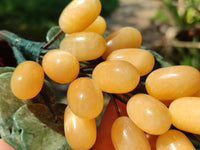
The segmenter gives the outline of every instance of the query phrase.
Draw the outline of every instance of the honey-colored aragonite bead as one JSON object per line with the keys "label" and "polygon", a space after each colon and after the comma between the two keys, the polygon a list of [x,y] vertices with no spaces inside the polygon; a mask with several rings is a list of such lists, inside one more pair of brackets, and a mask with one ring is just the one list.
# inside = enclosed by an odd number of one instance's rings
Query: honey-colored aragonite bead
{"label": "honey-colored aragonite bead", "polygon": [[178,130],[172,129],[170,130],[169,130],[165,133],[161,135],[157,138],[156,146],[156,150],[195,150],[195,148],[191,142],[186,135],[182,132]]}
{"label": "honey-colored aragonite bead", "polygon": [[112,126],[111,133],[111,138],[114,146],[116,150],[151,150],[150,145],[144,132],[140,129],[132,122],[130,118],[123,116],[118,118],[114,121],[114,122]]}
{"label": "honey-colored aragonite bead", "polygon": [[164,133],[170,128],[171,124],[171,116],[169,111],[166,105],[165,106],[162,102],[155,98],[149,95],[140,93],[135,95],[130,98],[127,104],[127,111],[128,115],[133,122],[141,129],[147,133],[155,135],[159,135]]}
{"label": "honey-colored aragonite bead", "polygon": [[65,7],[61,14],[59,18],[59,25],[63,32],[68,33],[79,32],[83,30],[89,26],[89,25],[95,21],[95,20],[99,15],[101,11],[101,4],[100,0],[73,0]]}
{"label": "honey-colored aragonite bead", "polygon": [[145,83],[148,94],[153,96],[160,100],[173,100],[178,98],[187,96],[191,96],[196,93],[199,89],[200,81],[200,75],[199,71],[195,68],[191,66],[183,65],[177,65],[175,66],[171,66],[157,69],[151,72],[146,79]]}
{"label": "honey-colored aragonite bead", "polygon": [[200,104],[200,97],[183,97],[175,100],[170,104],[169,109],[170,112],[172,117],[172,124],[177,128],[181,130],[196,134],[200,134],[200,125],[199,127],[200,121],[200,110],[199,112]]}

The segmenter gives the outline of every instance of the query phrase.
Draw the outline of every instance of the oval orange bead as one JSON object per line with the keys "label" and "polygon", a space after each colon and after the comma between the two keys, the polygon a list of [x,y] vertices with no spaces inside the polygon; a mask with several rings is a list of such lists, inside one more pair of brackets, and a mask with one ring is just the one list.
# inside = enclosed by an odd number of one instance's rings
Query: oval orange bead
{"label": "oval orange bead", "polygon": [[103,54],[103,58],[106,59],[109,54],[113,51],[118,49],[129,48],[137,48],[141,45],[142,41],[142,36],[140,32],[136,28],[132,27],[124,27],[112,33],[108,36],[105,38],[107,47],[105,53]]}
{"label": "oval orange bead", "polygon": [[100,88],[96,82],[92,79],[85,77],[80,77],[75,80],[69,85],[67,93],[67,98],[68,104],[71,109],[77,116],[88,119],[92,119],[97,117],[101,112],[103,108],[104,103],[104,99],[103,94]]}
{"label": "oval orange bead", "polygon": [[146,137],[144,132],[137,127],[128,117],[122,116],[124,117],[120,117],[115,120],[112,126],[111,132],[111,136],[113,144],[115,148],[115,150],[134,150],[132,149],[139,150],[151,150],[150,145]]}
{"label": "oval orange bead", "polygon": [[85,61],[92,60],[98,58],[102,56],[106,48],[106,44],[105,40],[102,36],[97,33],[93,32],[77,32],[79,33],[75,33],[64,36],[66,37],[61,41],[60,45],[60,49],[63,50],[64,50],[70,53],[74,56],[80,61]]}
{"label": "oval orange bead", "polygon": [[44,55],[42,62],[42,66],[45,72],[50,79],[56,82],[61,83],[68,83],[72,81],[78,76],[80,67],[79,68],[79,63],[77,59],[74,56],[67,52],[62,50],[56,49],[52,50],[51,50]]}
{"label": "oval orange bead", "polygon": [[18,65],[13,73],[11,80],[11,89],[14,95],[20,99],[30,99],[34,97],[39,93],[42,88],[44,80],[44,72],[41,66],[37,63],[33,61],[25,61]]}
{"label": "oval orange bead", "polygon": [[171,124],[171,116],[169,111],[167,107],[161,102],[157,99],[149,95],[145,94],[136,94],[130,98],[127,104],[127,111],[128,115],[133,122],[141,129],[146,132],[150,134],[157,135],[163,134],[164,133],[170,128]]}
{"label": "oval orange bead", "polygon": [[138,85],[140,78],[139,74],[135,67],[131,64],[128,62],[120,60],[112,60],[108,61],[105,61],[97,65],[94,69],[92,74],[92,78],[96,81],[102,90],[109,93],[126,93],[131,91]]}
{"label": "oval orange bead", "polygon": [[74,114],[73,113],[69,107],[70,106],[67,106],[64,113],[64,126],[65,136],[67,140],[68,143],[72,149],[81,150],[87,150],[91,148],[94,144],[96,140],[97,133],[96,128],[96,124],[95,119],[83,119],[79,117]]}
{"label": "oval orange bead", "polygon": [[99,0],[73,0],[65,7],[61,14],[59,18],[59,25],[63,32],[67,33],[79,32],[81,31],[88,27],[99,15],[101,10],[101,4]]}
{"label": "oval orange bead", "polygon": [[165,133],[161,135],[157,138],[156,146],[156,150],[195,150],[195,148],[191,142],[187,137],[185,134],[180,131],[172,129],[170,130]]}
{"label": "oval orange bead", "polygon": [[199,71],[195,68],[190,66],[182,65],[175,65],[177,66],[172,66],[168,67],[160,68],[150,73],[146,79],[145,86],[146,84],[146,89],[149,95],[151,95],[159,99],[160,100],[173,100],[177,98],[186,96],[190,96],[197,92],[199,90],[200,80],[200,75]]}
{"label": "oval orange bead", "polygon": [[199,112],[200,104],[200,97],[183,97],[175,100],[170,104],[169,109],[170,112],[172,117],[172,124],[177,128],[181,130],[196,134],[200,134],[200,125],[199,127],[200,121],[200,110]]}
{"label": "oval orange bead", "polygon": [[135,48],[128,48],[126,49],[122,49],[116,50],[111,53],[108,56],[106,60],[122,60],[127,61],[134,65],[138,71],[141,77],[147,74],[153,69],[155,62],[154,56],[148,51],[143,49]]}
{"label": "oval orange bead", "polygon": [[95,32],[102,35],[105,31],[106,29],[106,25],[107,27],[105,19],[101,16],[98,16],[94,22],[89,26],[85,29],[84,28],[84,32]]}

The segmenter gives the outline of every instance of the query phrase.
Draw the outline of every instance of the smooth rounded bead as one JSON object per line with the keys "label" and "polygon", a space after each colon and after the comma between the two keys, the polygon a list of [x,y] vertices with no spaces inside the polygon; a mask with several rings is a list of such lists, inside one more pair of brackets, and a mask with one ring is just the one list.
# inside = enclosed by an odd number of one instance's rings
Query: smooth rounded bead
{"label": "smooth rounded bead", "polygon": [[44,80],[44,72],[41,66],[37,63],[33,61],[25,61],[18,65],[14,71],[11,80],[11,89],[14,95],[20,99],[30,99],[34,97],[39,93],[42,88]]}
{"label": "smooth rounded bead", "polygon": [[61,14],[59,18],[59,25],[63,32],[67,33],[79,32],[81,31],[88,27],[99,15],[101,11],[101,2],[98,0],[73,0],[65,7]]}
{"label": "smooth rounded bead", "polygon": [[198,90],[195,94],[191,95],[195,97],[200,97],[200,90]]}
{"label": "smooth rounded bead", "polygon": [[138,85],[140,78],[139,74],[135,67],[131,64],[125,61],[119,60],[111,60],[109,61],[105,61],[97,65],[94,69],[92,74],[92,78],[97,82],[100,87],[104,92],[113,93],[126,93],[131,91]]}
{"label": "smooth rounded bead", "polygon": [[107,59],[105,60],[124,60],[129,62],[135,66],[138,71],[141,77],[147,74],[153,69],[155,62],[154,56],[148,51],[143,49],[133,48],[128,48],[126,49],[121,49],[114,51],[108,55]]}
{"label": "smooth rounded bead", "polygon": [[168,67],[160,68],[150,73],[146,79],[145,86],[146,84],[146,89],[148,93],[149,94],[159,99],[160,100],[173,100],[177,98],[186,96],[190,96],[197,92],[199,90],[200,80],[200,75],[199,71],[195,68],[190,66],[182,65],[175,65],[177,66],[172,66]]}
{"label": "smooth rounded bead", "polygon": [[167,107],[161,102],[157,99],[153,97],[146,94],[136,94],[130,98],[127,104],[127,111],[128,115],[133,122],[141,129],[147,133],[155,135],[159,135],[164,133],[170,128],[171,124],[171,118],[170,113]]}
{"label": "smooth rounded bead", "polygon": [[63,50],[64,50],[70,53],[74,56],[80,61],[86,61],[95,59],[101,57],[103,53],[104,53],[106,48],[106,44],[105,40],[102,36],[97,33],[93,32],[77,32],[79,33],[75,33],[64,36],[66,37],[61,41],[60,45],[60,49]]}
{"label": "smooth rounded bead", "polygon": [[105,32],[106,28],[107,25],[105,20],[102,16],[98,16],[94,22],[83,31],[86,32],[95,32],[101,35]]}
{"label": "smooth rounded bead", "polygon": [[200,134],[200,113],[199,109],[200,107],[200,97],[183,97],[178,99],[177,99],[172,102],[169,107],[169,110],[171,114],[172,118],[172,124],[179,129],[185,131],[190,132],[196,134]]}
{"label": "smooth rounded bead", "polygon": [[72,81],[78,76],[80,67],[79,68],[79,63],[77,59],[69,53],[68,52],[57,49],[53,50],[51,50],[44,55],[42,62],[42,66],[45,72],[50,79],[56,82],[61,83],[68,83]]}
{"label": "smooth rounded bead", "polygon": [[97,117],[101,112],[103,108],[104,103],[104,99],[103,94],[97,83],[92,79],[85,77],[80,77],[82,78],[78,78],[71,83],[68,88],[67,94],[67,98],[68,104],[71,109],[77,116],[88,119],[92,119]]}
{"label": "smooth rounded bead", "polygon": [[118,49],[129,48],[137,48],[141,45],[142,41],[142,36],[140,32],[140,31],[133,27],[124,27],[112,33],[108,36],[105,38],[107,47],[105,53],[103,54],[103,58],[106,59],[109,54],[113,51]]}
{"label": "smooth rounded bead", "polygon": [[64,117],[64,126],[65,136],[67,140],[68,143],[72,149],[79,150],[89,150],[94,144],[96,140],[97,133],[96,128],[96,124],[95,119],[84,119],[80,118],[74,114],[73,113],[70,109],[68,105],[65,110]]}
{"label": "smooth rounded bead", "polygon": [[113,144],[115,148],[115,150],[151,150],[150,145],[146,137],[144,132],[137,127],[129,118],[124,116],[125,117],[120,117],[115,120],[112,126],[111,132],[111,136]]}
{"label": "smooth rounded bead", "polygon": [[161,135],[157,138],[156,146],[156,150],[195,150],[195,148],[191,142],[187,137],[185,134],[180,131],[172,129],[170,130],[165,133]]}

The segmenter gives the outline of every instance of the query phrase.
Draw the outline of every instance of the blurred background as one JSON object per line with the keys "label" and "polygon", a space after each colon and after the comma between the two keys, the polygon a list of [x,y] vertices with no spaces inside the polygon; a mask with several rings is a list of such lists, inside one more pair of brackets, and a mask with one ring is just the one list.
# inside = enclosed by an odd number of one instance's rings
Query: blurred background
{"label": "blurred background", "polygon": [[[173,64],[181,64],[190,65],[200,69],[200,0],[101,0],[102,6],[101,15],[107,20],[107,32],[111,33],[124,26],[132,26],[138,29],[142,33],[143,41],[142,45],[159,53],[168,61]],[[43,0],[0,0],[0,30],[4,29],[13,32],[26,39],[37,41],[45,41],[47,31],[52,27],[58,25],[58,19],[60,14],[63,9],[71,0],[49,0],[51,1]]]}

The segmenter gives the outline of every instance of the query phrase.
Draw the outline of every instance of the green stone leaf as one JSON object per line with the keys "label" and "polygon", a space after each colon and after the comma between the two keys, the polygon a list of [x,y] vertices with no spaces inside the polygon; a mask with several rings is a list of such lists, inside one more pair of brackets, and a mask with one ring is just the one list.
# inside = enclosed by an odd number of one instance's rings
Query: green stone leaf
{"label": "green stone leaf", "polygon": [[0,67],[0,74],[3,73],[8,72],[12,72],[16,69],[13,67],[8,66],[4,67]]}
{"label": "green stone leaf", "polygon": [[[59,31],[61,30],[59,26],[55,26],[51,28],[50,28],[48,32],[47,33],[46,38],[47,42],[50,42]],[[50,48],[57,48],[59,45],[62,39],[64,38],[65,34],[62,34],[62,35],[57,38],[59,39],[56,39],[52,45],[51,44]]]}
{"label": "green stone leaf", "polygon": [[[14,114],[13,118],[14,122],[14,130],[19,131],[20,131],[20,137],[23,142],[24,149],[27,150],[71,150],[71,149],[68,144],[64,135],[60,132],[62,129],[62,133],[64,129],[63,124],[63,122],[57,120],[57,122],[48,108],[48,107],[42,104],[26,104],[18,109],[18,111]],[[62,116],[63,118],[64,108],[67,106],[57,106],[57,107],[62,108],[58,111],[63,111],[57,113],[61,115],[58,118]]]}
{"label": "green stone leaf", "polygon": [[164,60],[163,56],[162,56],[158,53],[155,51],[147,49],[145,46],[140,46],[141,50],[142,49],[148,50],[151,54],[152,52],[153,57],[154,55],[155,61],[155,65],[154,69],[157,68],[165,67],[170,66],[172,65],[168,62]]}
{"label": "green stone leaf", "polygon": [[[12,74],[12,72],[8,72],[4,73],[1,73],[0,76],[0,116],[0,134],[3,139],[8,143],[12,145],[14,145],[15,148],[20,150],[22,146],[22,143],[18,135],[16,134],[11,133],[13,121],[12,118],[13,114],[15,113],[17,109],[21,107],[24,103],[23,101],[15,97],[12,92],[10,88],[10,81]],[[8,71],[11,68],[0,68],[1,71],[6,70]]]}
{"label": "green stone leaf", "polygon": [[15,97],[12,92],[10,88],[10,81],[12,74],[12,72],[8,72],[0,74],[0,107],[0,125],[3,125],[5,127],[10,127],[12,124],[12,116],[18,108],[25,104],[24,103],[22,100],[21,100]]}
{"label": "green stone leaf", "polygon": [[15,57],[16,58],[18,63],[19,63],[25,60],[36,60],[40,55],[43,50],[42,47],[46,44],[43,42],[37,42],[24,39],[13,33],[5,30],[0,30],[0,38],[1,38],[9,43],[14,50],[13,49]]}

